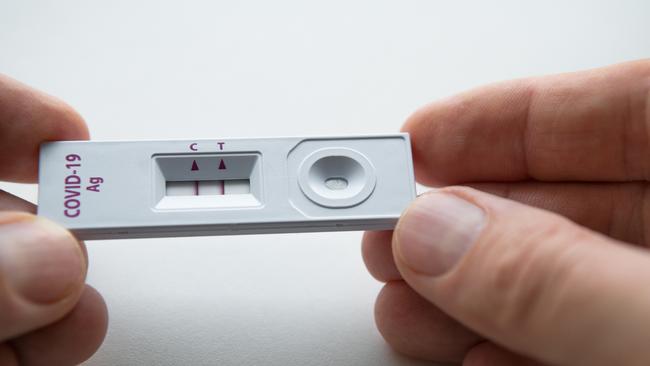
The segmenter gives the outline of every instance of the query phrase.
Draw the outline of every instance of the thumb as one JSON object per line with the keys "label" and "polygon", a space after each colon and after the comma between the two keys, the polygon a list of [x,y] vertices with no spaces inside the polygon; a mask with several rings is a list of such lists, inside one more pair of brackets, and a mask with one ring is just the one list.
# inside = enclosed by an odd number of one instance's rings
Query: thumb
{"label": "thumb", "polygon": [[54,322],[61,318],[72,309],[82,293],[86,267],[86,262],[79,243],[68,231],[44,219],[23,213],[0,213],[0,342]]}
{"label": "thumb", "polygon": [[619,243],[583,228],[557,215],[470,189],[457,187],[429,193],[417,199],[400,220],[395,230],[393,248],[396,263],[403,277],[416,291],[450,315],[487,338],[511,350],[550,364],[565,365],[615,365],[650,365],[650,311],[650,254],[641,249]]}

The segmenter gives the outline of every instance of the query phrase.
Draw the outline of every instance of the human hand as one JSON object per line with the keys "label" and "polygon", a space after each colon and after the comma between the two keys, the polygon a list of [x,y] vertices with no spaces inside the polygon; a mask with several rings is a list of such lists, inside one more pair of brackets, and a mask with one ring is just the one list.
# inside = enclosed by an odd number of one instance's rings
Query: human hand
{"label": "human hand", "polygon": [[[45,219],[34,216],[35,206],[0,189],[0,365],[73,365],[83,362],[95,352],[103,340],[107,326],[107,313],[104,301],[95,290],[84,284],[88,261],[84,244],[77,241],[68,231]],[[88,130],[82,118],[68,106],[52,97],[34,90],[0,74],[0,180],[20,182],[37,182],[38,151],[40,142],[55,140],[79,140],[88,138]]]}
{"label": "human hand", "polygon": [[403,129],[411,134],[417,180],[428,185],[466,185],[439,189],[421,196],[405,211],[394,232],[366,232],[363,242],[363,257],[372,276],[386,283],[377,300],[375,314],[378,328],[390,345],[402,353],[427,360],[460,363],[466,366],[516,365],[650,365],[650,193],[650,59],[575,73],[513,81],[483,87],[427,106],[412,115]]}

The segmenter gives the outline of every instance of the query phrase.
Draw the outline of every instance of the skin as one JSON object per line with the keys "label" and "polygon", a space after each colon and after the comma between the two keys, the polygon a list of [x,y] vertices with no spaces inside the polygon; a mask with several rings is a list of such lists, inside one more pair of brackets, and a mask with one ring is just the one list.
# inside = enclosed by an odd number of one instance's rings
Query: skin
{"label": "skin", "polygon": [[[70,233],[50,222],[34,217],[35,206],[0,189],[0,365],[76,365],[88,359],[98,348],[105,336],[108,318],[105,304],[101,296],[92,288],[84,283],[88,263],[85,245],[74,238]],[[89,139],[88,130],[82,118],[70,107],[59,100],[0,74],[0,180],[32,183],[37,181],[39,144],[45,141]],[[16,271],[14,258],[16,239],[22,244],[34,242],[42,249],[30,252],[31,263],[44,264]],[[17,291],[14,284],[19,279],[22,291]],[[9,233],[24,233],[15,237]]]}
{"label": "skin", "polygon": [[394,232],[366,232],[361,248],[368,271],[378,280],[386,283],[376,302],[375,316],[379,331],[395,350],[417,358],[470,366],[507,365],[644,365],[650,363],[650,349],[646,348],[650,330],[648,287],[650,280],[650,200],[648,192],[650,144],[650,59],[585,71],[510,81],[481,87],[423,107],[408,119],[402,129],[411,135],[417,181],[425,185],[441,187],[434,195],[458,198],[482,210],[487,222],[474,242],[454,266],[432,276],[415,269],[405,250],[414,244],[406,242],[405,221],[427,220],[412,207],[407,209]]}

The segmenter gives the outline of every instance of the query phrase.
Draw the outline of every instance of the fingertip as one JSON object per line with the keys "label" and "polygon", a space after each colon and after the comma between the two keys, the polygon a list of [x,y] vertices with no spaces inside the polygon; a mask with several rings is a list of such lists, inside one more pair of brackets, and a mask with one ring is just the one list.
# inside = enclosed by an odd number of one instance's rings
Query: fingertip
{"label": "fingertip", "polygon": [[520,149],[521,127],[511,121],[525,118],[532,83],[528,78],[489,84],[430,103],[419,109],[408,118],[401,130],[410,134],[416,179],[421,183],[430,186],[457,184],[468,180],[472,181],[490,179],[496,170],[504,180],[526,177],[522,170],[522,155]]}
{"label": "fingertip", "polygon": [[32,161],[36,161],[36,168],[24,173],[26,179],[30,181],[35,181],[38,177],[38,170],[40,145],[44,143],[56,141],[69,141],[88,140],[90,137],[89,129],[84,119],[75,109],[65,102],[58,98],[43,92],[38,92],[39,95],[40,109],[36,118],[40,118],[41,130],[39,131],[40,139],[35,147]]}
{"label": "fingertip", "polygon": [[23,365],[33,365],[54,364],[58,365],[79,364],[90,358],[99,348],[105,338],[108,325],[108,314],[105,301],[95,289],[87,285],[73,310],[65,317],[59,321],[49,326],[23,336],[11,342]]}
{"label": "fingertip", "polygon": [[10,213],[0,214],[0,262],[2,266],[2,275],[7,285],[16,295],[32,304],[49,305],[63,302],[72,297],[78,297],[82,289],[86,271],[86,264],[79,244],[69,231],[44,218],[22,213]]}
{"label": "fingertip", "polygon": [[375,321],[378,330],[386,342],[396,351],[402,354],[413,357],[423,359],[429,358],[425,351],[430,346],[421,342],[421,338],[416,336],[411,327],[418,320],[414,318],[413,304],[408,300],[413,298],[413,294],[409,292],[407,283],[401,281],[392,281],[385,284],[378,295],[375,304]]}
{"label": "fingertip", "polygon": [[449,190],[436,190],[420,196],[409,207],[401,217],[395,229],[393,248],[393,254],[397,266],[407,279],[411,273],[433,278],[443,275],[454,267],[475,242],[485,224],[486,216],[482,209],[469,201],[449,192]]}
{"label": "fingertip", "polygon": [[85,351],[85,360],[95,353],[104,340],[107,332],[109,318],[107,305],[104,299],[98,291],[90,285],[86,285],[84,292],[75,309],[71,314],[71,322],[78,324],[81,331],[80,337],[87,339],[87,347]]}
{"label": "fingertip", "polygon": [[49,221],[26,213],[12,212],[0,213],[0,276],[4,285],[0,290],[0,340],[11,338],[58,321],[74,307],[83,291],[83,284],[86,272],[86,267],[82,252],[76,239],[65,229]]}
{"label": "fingertip", "polygon": [[88,128],[81,115],[69,105],[59,99],[48,94],[37,90],[4,75],[0,75],[0,136],[3,140],[0,146],[0,178],[18,182],[33,182],[37,180],[39,147],[41,143],[49,141],[68,140],[85,140],[89,138]]}
{"label": "fingertip", "polygon": [[369,231],[364,233],[362,241],[362,257],[369,272],[374,278],[381,282],[394,281],[402,278],[396,266],[393,258],[391,244],[393,231]]}
{"label": "fingertip", "polygon": [[469,348],[480,340],[479,336],[450,317],[418,294],[403,281],[389,281],[382,289],[377,298],[375,306],[375,319],[378,330],[387,343],[398,352],[415,358],[440,362],[460,362]]}
{"label": "fingertip", "polygon": [[418,109],[409,116],[401,128],[401,132],[409,133],[411,143],[412,155],[416,180],[422,184],[429,186],[436,186],[444,183],[444,177],[439,176],[443,173],[438,170],[440,164],[432,159],[430,152],[432,145],[436,143],[435,136],[439,134],[439,130],[442,126],[438,122],[439,118],[432,116],[440,109],[445,109],[444,105],[445,101],[436,101],[428,104]]}
{"label": "fingertip", "polygon": [[45,141],[68,140],[86,140],[90,138],[88,126],[83,118],[73,107],[56,97],[43,93],[43,104],[45,111],[52,123],[52,129],[50,138]]}

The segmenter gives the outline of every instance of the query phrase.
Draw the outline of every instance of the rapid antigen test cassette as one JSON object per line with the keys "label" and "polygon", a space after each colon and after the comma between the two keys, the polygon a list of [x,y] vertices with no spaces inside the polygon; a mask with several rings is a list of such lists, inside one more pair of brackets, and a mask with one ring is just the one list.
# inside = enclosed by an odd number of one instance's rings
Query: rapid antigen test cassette
{"label": "rapid antigen test cassette", "polygon": [[355,230],[380,230],[393,228],[399,216],[416,195],[409,137],[405,134],[348,137],[302,137],[161,141],[82,141],[50,142],[42,145],[40,155],[38,213],[68,228],[81,239],[114,239],[121,238],[245,234]]}

